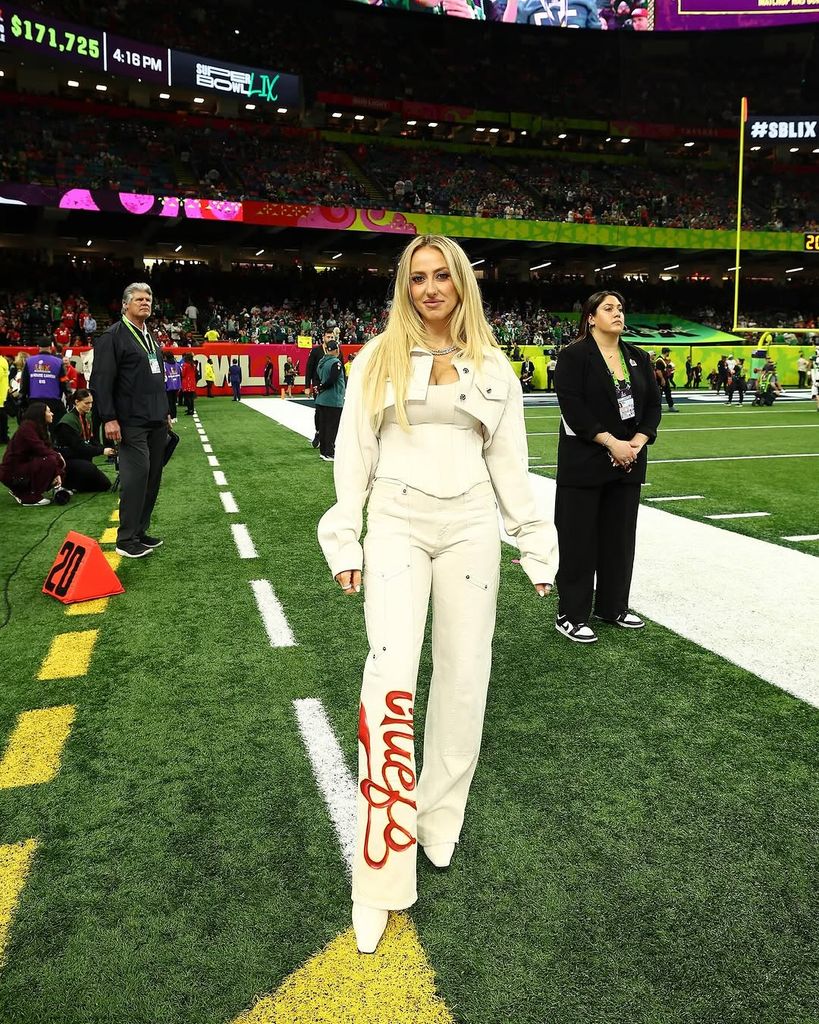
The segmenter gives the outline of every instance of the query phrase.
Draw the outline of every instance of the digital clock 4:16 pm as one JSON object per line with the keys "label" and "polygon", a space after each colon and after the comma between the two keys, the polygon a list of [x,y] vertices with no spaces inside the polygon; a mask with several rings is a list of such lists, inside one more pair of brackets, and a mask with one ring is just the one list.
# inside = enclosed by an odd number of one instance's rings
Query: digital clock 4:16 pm
{"label": "digital clock 4:16 pm", "polygon": [[7,43],[89,67],[100,69],[104,67],[102,32],[60,21],[44,15],[6,6],[2,12],[7,31]]}

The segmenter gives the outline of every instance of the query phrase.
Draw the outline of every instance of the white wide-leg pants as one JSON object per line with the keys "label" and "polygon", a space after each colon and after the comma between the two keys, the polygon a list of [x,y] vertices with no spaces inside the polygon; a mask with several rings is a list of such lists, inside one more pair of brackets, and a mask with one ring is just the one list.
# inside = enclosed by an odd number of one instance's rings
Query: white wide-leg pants
{"label": "white wide-leg pants", "polygon": [[[458,841],[480,748],[489,677],[499,575],[500,543],[494,494],[488,481],[455,498],[436,498],[392,480],[376,480],[368,503],[368,528],[364,543],[364,595],[369,652],[363,676],[359,722],[359,775],[357,840],[353,872],[353,900],[369,908],[405,909],[416,901],[416,846]],[[432,645],[433,667],[424,733],[423,771],[418,779],[415,772],[413,704],[431,591],[432,599]]]}

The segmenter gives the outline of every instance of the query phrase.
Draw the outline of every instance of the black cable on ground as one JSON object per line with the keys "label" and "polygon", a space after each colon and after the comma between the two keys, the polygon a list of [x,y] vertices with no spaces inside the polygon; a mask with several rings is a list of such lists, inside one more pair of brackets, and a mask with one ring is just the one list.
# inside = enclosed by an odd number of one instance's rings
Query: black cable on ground
{"label": "black cable on ground", "polygon": [[96,492],[89,495],[84,501],[78,502],[70,501],[60,513],[53,518],[44,535],[33,544],[19,559],[9,575],[4,581],[2,594],[5,607],[5,614],[3,620],[0,624],[0,630],[4,629],[11,619],[12,607],[9,596],[11,582],[29,555],[44,542],[48,539],[53,527],[65,514],[78,506],[86,503],[96,496]]}

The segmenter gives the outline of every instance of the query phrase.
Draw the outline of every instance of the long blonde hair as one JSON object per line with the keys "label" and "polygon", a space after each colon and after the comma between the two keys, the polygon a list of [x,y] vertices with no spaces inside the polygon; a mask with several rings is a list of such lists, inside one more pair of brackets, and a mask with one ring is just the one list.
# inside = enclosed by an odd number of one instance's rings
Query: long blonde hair
{"label": "long blonde hair", "polygon": [[415,252],[424,247],[433,247],[440,251],[449,270],[459,300],[451,316],[449,326],[452,341],[461,350],[459,354],[474,363],[476,370],[480,370],[486,350],[499,347],[484,313],[479,287],[468,257],[460,245],[448,237],[435,235],[419,235],[407,245],[400,258],[396,275],[393,300],[385,330],[370,343],[375,348],[364,369],[364,402],[375,430],[380,427],[383,414],[383,403],[387,379],[394,388],[396,418],[404,429],[409,429],[405,406],[411,370],[410,352],[415,345],[423,346],[428,337],[423,320],[412,303],[410,283],[411,262]]}

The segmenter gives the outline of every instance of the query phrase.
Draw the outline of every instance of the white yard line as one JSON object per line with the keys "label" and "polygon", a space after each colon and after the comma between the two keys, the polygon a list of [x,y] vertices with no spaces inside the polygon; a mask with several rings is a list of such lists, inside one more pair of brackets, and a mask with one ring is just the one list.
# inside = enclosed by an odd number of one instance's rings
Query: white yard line
{"label": "white yard line", "polygon": [[704,516],[706,519],[715,520],[726,520],[767,517],[771,513],[763,511],[755,511],[753,512],[727,513],[721,514],[712,514]]}
{"label": "white yard line", "polygon": [[320,700],[316,699],[293,700],[298,725],[314,775],[318,784],[340,843],[342,853],[348,872],[352,871],[356,831],[356,797],[357,787]]}
{"label": "white yard line", "polygon": [[208,463],[210,467],[217,467],[220,465],[218,459],[212,455],[208,457]]}
{"label": "white yard line", "polygon": [[226,491],[224,492],[219,492],[219,497],[223,505],[224,511],[229,514],[235,514],[239,512],[239,508],[234,497],[231,492]]}
{"label": "white yard line", "polygon": [[212,454],[213,450],[212,446],[209,444],[203,444],[203,449],[205,453]]}
{"label": "white yard line", "polygon": [[819,540],[819,534],[813,534],[811,535],[795,535],[783,536],[781,539],[794,542],[809,541],[814,541]]}
{"label": "white yard line", "polygon": [[227,486],[226,476],[224,472],[216,469],[213,473],[214,481],[217,486]]}
{"label": "white yard line", "polygon": [[[819,622],[819,590],[816,586],[817,559],[814,555],[753,538],[707,523],[693,521],[651,505],[642,505],[638,520],[638,543],[631,597],[633,609],[667,628],[803,700],[819,707],[819,680],[814,659],[805,655],[804,622]],[[282,401],[269,403],[260,411],[310,440],[313,435],[313,409]],[[541,515],[553,520],[555,481],[534,473],[530,477]],[[771,581],[787,581],[787,601],[771,600]],[[692,552],[696,552],[697,566],[708,566],[708,573],[692,567]],[[775,656],[761,656],[773,643],[776,647]]]}
{"label": "white yard line", "polygon": [[250,582],[271,647],[292,647],[297,645],[294,635],[285,615],[283,608],[273,590],[271,583],[266,580],[255,580]]}
{"label": "white yard line", "polygon": [[257,551],[248,530],[247,526],[242,524],[231,524],[231,529],[240,559],[254,559],[258,557]]}
{"label": "white yard line", "polygon": [[694,500],[701,500],[705,497],[702,495],[682,495],[680,496],[666,496],[650,497],[645,500],[655,502],[668,502]]}

